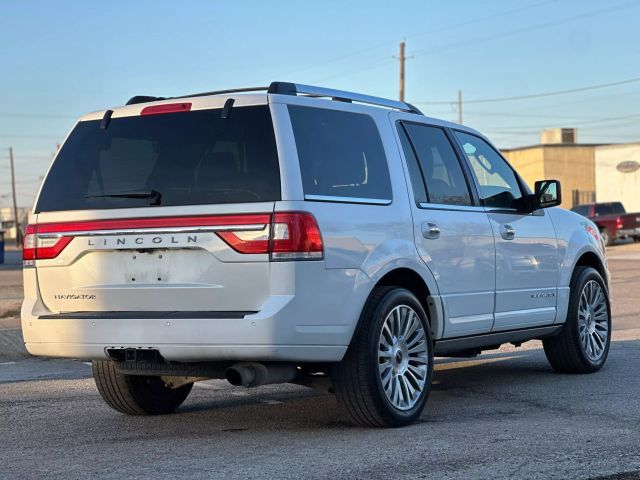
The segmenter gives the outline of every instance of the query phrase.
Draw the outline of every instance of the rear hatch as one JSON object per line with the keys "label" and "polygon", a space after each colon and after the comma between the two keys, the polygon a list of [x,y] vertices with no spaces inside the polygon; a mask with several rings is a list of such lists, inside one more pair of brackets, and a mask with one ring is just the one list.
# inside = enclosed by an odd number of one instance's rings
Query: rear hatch
{"label": "rear hatch", "polygon": [[280,200],[280,176],[274,130],[268,105],[239,106],[232,109],[192,109],[192,103],[173,103],[139,107],[132,116],[131,107],[124,107],[125,116],[107,113],[104,118],[79,122],[59,152],[45,180],[36,205],[37,223],[29,226],[25,241],[25,265],[36,268],[42,301],[49,311],[56,313],[129,312],[134,315],[157,311],[233,315],[258,311],[270,294],[269,255],[269,238],[275,201]]}

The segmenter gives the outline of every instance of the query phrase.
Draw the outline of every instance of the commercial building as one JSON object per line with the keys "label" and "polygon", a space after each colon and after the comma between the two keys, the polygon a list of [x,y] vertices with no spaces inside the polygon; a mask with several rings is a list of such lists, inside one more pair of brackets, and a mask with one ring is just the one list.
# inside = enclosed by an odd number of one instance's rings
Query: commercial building
{"label": "commercial building", "polygon": [[[0,230],[4,230],[4,235],[5,241],[15,240],[16,236],[16,228],[14,218],[14,213],[13,208],[8,207],[0,208]],[[21,230],[23,233],[27,222],[29,209],[27,208],[18,208],[18,218]]]}
{"label": "commercial building", "polygon": [[598,202],[621,201],[628,212],[640,212],[640,143],[606,145],[597,147],[595,151],[595,163],[596,195]]}
{"label": "commercial building", "polygon": [[597,147],[601,144],[583,144],[577,143],[577,129],[552,129],[542,131],[540,144],[501,150],[503,154],[522,176],[527,183],[533,188],[535,181],[545,179],[553,179],[561,181],[563,197],[562,207],[569,209],[578,204],[594,202],[597,196],[596,185],[595,153]]}
{"label": "commercial building", "polygon": [[555,179],[561,181],[563,192],[562,206],[569,209],[578,204],[598,202],[621,201],[628,211],[640,211],[640,143],[612,144],[582,144],[577,142],[577,129],[551,129],[542,131],[540,144],[501,150],[503,154],[532,188],[535,181],[543,179]]}

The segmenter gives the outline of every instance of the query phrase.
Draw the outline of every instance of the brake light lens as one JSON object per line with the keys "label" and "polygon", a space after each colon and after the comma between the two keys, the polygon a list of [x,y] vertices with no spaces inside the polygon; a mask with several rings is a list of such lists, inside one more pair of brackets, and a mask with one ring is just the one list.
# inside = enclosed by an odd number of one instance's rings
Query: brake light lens
{"label": "brake light lens", "polygon": [[323,242],[317,223],[313,215],[307,212],[279,212],[274,214],[265,213],[224,215],[211,215],[180,217],[158,217],[47,223],[27,226],[23,243],[23,266],[34,266],[36,260],[47,260],[56,258],[69,244],[75,237],[103,231],[107,234],[146,234],[145,230],[149,229],[148,234],[161,233],[163,228],[193,228],[198,229],[208,227],[232,248],[241,254],[269,254],[272,261],[305,260],[323,259]]}
{"label": "brake light lens", "polygon": [[272,260],[278,260],[282,261],[286,260],[323,259],[323,244],[319,229],[316,220],[310,213],[304,212],[284,212],[274,214],[272,222],[271,256]]}
{"label": "brake light lens", "polygon": [[30,267],[35,265],[35,260],[43,260],[56,258],[73,239],[73,236],[66,236],[59,234],[48,236],[38,236],[38,225],[28,225],[26,229],[23,244],[23,266]]}
{"label": "brake light lens", "polygon": [[618,216],[616,219],[616,225],[617,229],[622,229],[623,227],[623,222],[622,218]]}
{"label": "brake light lens", "polygon": [[277,261],[323,259],[323,243],[317,223],[313,215],[307,212],[278,212],[271,217],[271,222],[264,230],[254,231],[231,230],[217,233],[221,238],[235,250],[244,254],[270,254],[271,260]]}
{"label": "brake light lens", "polygon": [[186,112],[191,110],[192,103],[173,103],[169,104],[166,104],[150,106],[146,107],[141,110],[140,115],[147,115],[162,114],[180,112]]}

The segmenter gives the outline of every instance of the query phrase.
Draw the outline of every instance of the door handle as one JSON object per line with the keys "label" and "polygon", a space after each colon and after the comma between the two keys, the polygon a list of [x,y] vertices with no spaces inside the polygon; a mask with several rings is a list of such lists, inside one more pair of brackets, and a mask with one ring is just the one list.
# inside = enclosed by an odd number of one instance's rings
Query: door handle
{"label": "door handle", "polygon": [[441,231],[438,225],[434,223],[430,222],[426,222],[422,224],[422,234],[425,239],[435,239],[439,238]]}
{"label": "door handle", "polygon": [[516,231],[511,225],[506,224],[501,226],[501,235],[503,239],[507,240],[511,240],[515,239]]}

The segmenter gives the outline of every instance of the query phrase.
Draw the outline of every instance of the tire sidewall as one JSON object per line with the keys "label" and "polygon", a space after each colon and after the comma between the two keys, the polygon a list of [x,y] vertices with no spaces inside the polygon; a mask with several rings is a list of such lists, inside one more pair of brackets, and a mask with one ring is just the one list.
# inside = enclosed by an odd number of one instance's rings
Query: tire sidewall
{"label": "tire sidewall", "polygon": [[[589,370],[594,371],[599,369],[603,366],[607,359],[610,346],[612,332],[611,329],[612,324],[611,319],[611,309],[608,289],[601,276],[592,266],[575,271],[571,284],[571,292],[567,323],[574,341],[578,346],[578,353],[581,361]],[[607,307],[608,319],[608,334],[603,355],[596,363],[587,356],[580,338],[578,313],[581,293],[586,284],[592,280],[596,281],[602,289],[604,294]]]}
{"label": "tire sidewall", "polygon": [[[416,420],[424,408],[430,391],[433,372],[433,344],[426,313],[417,298],[410,291],[400,288],[394,288],[385,295],[376,308],[372,318],[368,320],[372,322],[372,327],[369,331],[367,359],[370,366],[369,371],[369,379],[370,385],[375,385],[375,392],[374,399],[380,412],[393,419],[394,423],[409,424]],[[379,337],[385,320],[390,312],[398,305],[406,305],[412,308],[418,316],[425,331],[428,350],[427,376],[424,389],[418,402],[409,410],[398,410],[388,400],[379,375],[378,362]]]}

